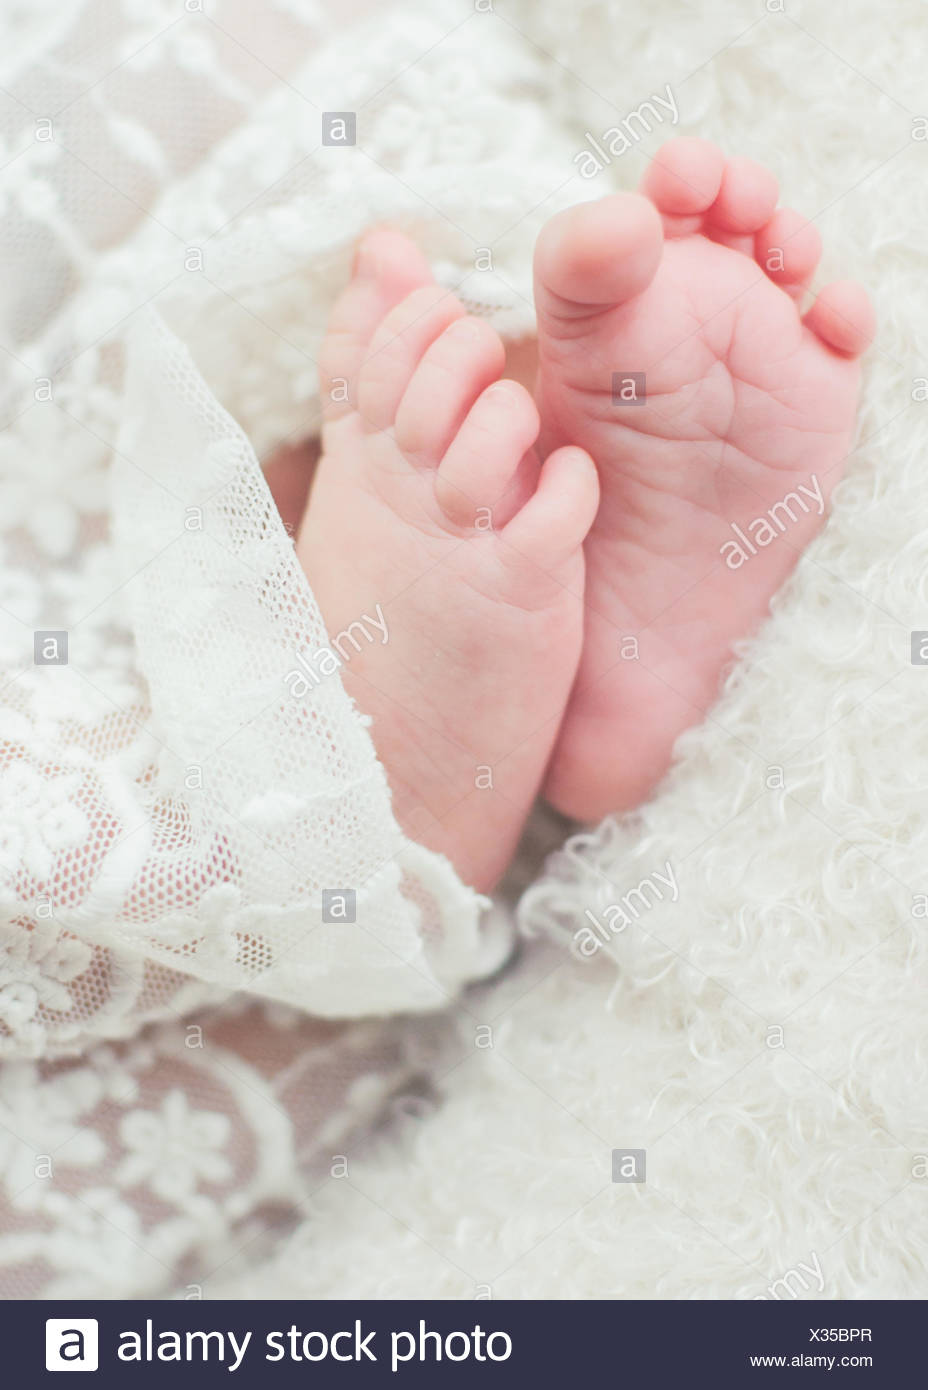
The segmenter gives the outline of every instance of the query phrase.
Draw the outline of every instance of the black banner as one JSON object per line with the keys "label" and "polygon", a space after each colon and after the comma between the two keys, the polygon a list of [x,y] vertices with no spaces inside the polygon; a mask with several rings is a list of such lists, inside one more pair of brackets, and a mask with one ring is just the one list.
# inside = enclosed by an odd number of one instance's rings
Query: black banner
{"label": "black banner", "polygon": [[208,1302],[0,1303],[4,1384],[30,1386],[62,1372],[86,1372],[101,1386],[341,1386],[463,1385],[568,1387],[581,1375],[610,1385],[679,1386],[694,1381],[723,1387],[784,1380],[801,1385],[825,1376],[839,1384],[907,1384],[913,1371],[922,1376],[924,1313],[922,1304],[868,1301],[662,1302]]}

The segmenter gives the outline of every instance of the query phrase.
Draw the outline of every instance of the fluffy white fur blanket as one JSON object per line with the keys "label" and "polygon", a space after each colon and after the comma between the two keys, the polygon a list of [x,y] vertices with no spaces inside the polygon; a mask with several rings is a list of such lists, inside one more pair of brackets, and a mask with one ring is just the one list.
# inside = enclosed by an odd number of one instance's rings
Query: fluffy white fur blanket
{"label": "fluffy white fur blanket", "polygon": [[[862,0],[719,0],[637,3],[541,11],[498,4],[502,17],[560,62],[563,111],[594,135],[669,83],[679,106],[677,133],[698,133],[774,166],[786,201],[815,216],[827,246],[820,282],[850,273],[873,289],[882,328],[869,362],[858,440],[827,531],[806,556],[766,627],[745,650],[710,718],[681,741],[677,768],[639,815],[574,839],[524,895],[519,912],[527,940],[519,963],[491,985],[469,992],[453,1018],[409,1028],[438,1103],[412,1100],[350,1152],[347,1177],[322,1179],[306,1219],[278,1257],[206,1292],[317,1297],[924,1297],[928,1292],[928,1051],[925,1017],[928,944],[928,668],[911,662],[911,632],[928,628],[928,459],[926,231],[928,224],[928,145],[923,136],[925,11],[918,0],[893,0],[878,9]],[[585,961],[570,953],[571,936],[590,918],[621,924],[607,909],[670,864],[676,891],[632,897],[632,923]],[[645,157],[668,132],[658,129],[601,175],[602,191],[638,181]],[[646,1182],[612,1182],[612,1149],[646,1149]],[[523,874],[533,872],[534,840],[525,851]]]}

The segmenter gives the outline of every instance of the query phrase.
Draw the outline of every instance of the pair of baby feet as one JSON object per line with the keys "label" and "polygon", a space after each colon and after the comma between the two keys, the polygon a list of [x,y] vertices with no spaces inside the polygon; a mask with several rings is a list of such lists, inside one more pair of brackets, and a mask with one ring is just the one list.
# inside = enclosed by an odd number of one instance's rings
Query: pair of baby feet
{"label": "pair of baby feet", "polygon": [[637,804],[666,770],[675,738],[711,706],[734,641],[752,630],[821,521],[853,434],[861,354],[874,332],[870,301],[855,283],[832,284],[803,316],[802,299],[821,252],[817,230],[793,211],[777,208],[777,185],[770,171],[695,139],[665,145],[646,173],[641,195],[618,194],[559,213],[544,227],[536,249],[537,375],[533,391],[504,375],[505,351],[496,333],[437,285],[417,248],[398,232],[375,230],[360,245],[351,282],[335,306],[321,362],[326,410],[322,453],[296,546],[331,634],[379,610],[385,635],[350,650],[341,677],[359,708],[372,717],[373,740],[390,778],[397,818],[409,836],[449,856],[464,880],[486,891],[503,872],[538,791],[567,815],[590,821]]}

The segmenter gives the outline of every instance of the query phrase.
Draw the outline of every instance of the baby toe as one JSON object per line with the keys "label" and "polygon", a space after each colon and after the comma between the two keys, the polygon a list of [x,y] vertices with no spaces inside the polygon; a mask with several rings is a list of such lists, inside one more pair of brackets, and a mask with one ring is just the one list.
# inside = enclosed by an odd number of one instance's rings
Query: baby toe
{"label": "baby toe", "polygon": [[427,466],[436,466],[458,432],[475,400],[488,385],[499,377],[505,362],[505,351],[498,335],[484,320],[466,316],[455,321],[438,336],[424,354],[414,372],[396,412],[395,435],[397,444],[410,461]]}
{"label": "baby toe", "polygon": [[418,364],[435,339],[454,321],[464,316],[463,306],[450,291],[432,283],[413,291],[383,317],[373,334],[359,371],[358,379],[357,406],[364,423],[370,430],[383,430],[392,427],[400,403]]}
{"label": "baby toe", "polygon": [[519,502],[508,493],[516,490],[520,474],[524,477],[523,461],[537,438],[539,427],[538,409],[528,392],[519,383],[503,378],[490,384],[474,402],[441,461],[436,478],[436,497],[445,514],[457,527],[496,530]]}
{"label": "baby toe", "polygon": [[319,355],[320,393],[326,418],[332,420],[356,407],[359,372],[377,327],[392,308],[415,289],[432,282],[431,272],[417,245],[400,233],[384,228],[370,231],[362,238],[356,251],[351,280],[335,302]]}
{"label": "baby toe", "polygon": [[678,138],[662,146],[650,164],[642,183],[642,190],[670,223],[668,230],[677,230],[675,219],[700,216],[715,202],[720,190],[726,162],[720,149],[710,142],[694,138]]}
{"label": "baby toe", "polygon": [[818,229],[792,208],[780,208],[756,234],[754,245],[755,259],[771,279],[794,297],[799,295],[812,277],[821,255],[822,245]]}
{"label": "baby toe", "polygon": [[778,195],[778,185],[775,175],[765,166],[748,158],[734,157],[726,162],[718,193],[707,213],[707,221],[720,232],[737,235],[752,234],[771,219],[776,207]]}
{"label": "baby toe", "polygon": [[858,356],[866,350],[875,335],[875,315],[871,301],[863,287],[852,281],[840,281],[827,286],[821,291],[804,319],[804,323],[834,350],[850,357]]}
{"label": "baby toe", "polygon": [[559,448],[549,455],[540,471],[534,493],[502,530],[502,539],[515,555],[552,574],[572,559],[581,547],[594,521],[599,503],[599,479],[593,459],[582,449],[571,445]]}

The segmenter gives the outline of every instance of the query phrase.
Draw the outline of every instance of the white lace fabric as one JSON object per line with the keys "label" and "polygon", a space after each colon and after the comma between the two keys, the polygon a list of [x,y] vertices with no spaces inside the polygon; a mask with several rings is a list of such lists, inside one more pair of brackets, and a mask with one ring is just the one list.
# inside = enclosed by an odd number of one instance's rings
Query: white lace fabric
{"label": "white lace fabric", "polygon": [[0,1079],[0,1164],[4,1190],[0,1213],[0,1298],[157,1297],[178,1289],[183,1297],[206,1297],[214,1280],[245,1269],[308,1212],[314,1189],[328,1179],[336,1152],[377,1120],[390,1093],[415,1075],[402,1047],[402,1033],[390,1024],[332,1025],[286,1008],[239,999],[201,1015],[164,1019],[123,1043],[95,1045],[79,1057],[51,1062],[5,1061]]}
{"label": "white lace fabric", "polygon": [[[234,5],[209,18],[192,4],[144,16],[131,5],[90,43],[96,7],[79,5],[48,48],[8,82],[20,128],[33,144],[13,163],[9,204],[41,222],[5,319],[19,376],[3,438],[5,518],[2,729],[5,739],[0,801],[4,916],[12,937],[43,924],[26,961],[37,977],[0,991],[0,1050],[12,1055],[76,1042],[75,1012],[112,1019],[112,999],[100,1000],[100,952],[162,963],[211,985],[244,988],[334,1017],[438,1007],[478,963],[482,900],[459,883],[448,865],[403,837],[392,817],[388,787],[364,721],[331,674],[297,699],[284,681],[302,657],[311,660],[330,641],[261,475],[254,451],[317,423],[315,356],[331,294],[333,258],[345,259],[384,183],[403,186],[374,164],[374,188],[357,188],[358,159],[326,149],[305,176],[316,197],[272,176],[311,135],[318,144],[319,107],[263,65],[277,25],[278,52],[299,18],[304,56],[317,38],[318,17],[284,9],[243,46],[226,24],[248,22]],[[67,633],[67,665],[31,665],[33,633]],[[357,921],[322,921],[322,891],[354,893]],[[211,122],[189,104],[191,74],[211,73]],[[192,144],[178,140],[170,98],[191,112]],[[322,54],[314,54],[298,86],[316,91]],[[115,59],[115,69],[69,100],[73,88]],[[225,146],[194,147],[228,126]],[[233,101],[250,110],[244,125],[230,118]],[[81,984],[93,955],[95,989]],[[258,145],[272,160],[256,166]],[[250,109],[266,87],[265,108]]]}
{"label": "white lace fabric", "polygon": [[[501,22],[454,4],[338,18],[303,0],[281,0],[255,11],[241,0],[48,1],[11,15],[0,76],[0,252],[6,272],[0,303],[0,342],[7,367],[0,396],[0,1095],[0,1287],[5,1293],[148,1292],[167,1286],[196,1250],[224,1248],[265,1201],[294,1202],[308,1157],[357,1117],[352,1085],[370,1109],[403,1069],[372,1043],[369,1023],[327,1034],[318,1020],[440,1009],[465,981],[497,965],[506,946],[487,932],[487,902],[460,882],[450,865],[400,833],[366,722],[332,674],[295,698],[285,676],[330,640],[260,470],[274,446],[318,432],[316,357],[328,311],[362,229],[387,220],[415,233],[443,281],[510,335],[531,330],[530,255],[538,220],[555,209],[571,171],[542,114],[546,63]],[[208,1021],[234,990],[257,997],[215,1047],[187,1048],[186,1020]],[[347,151],[320,144],[322,111],[356,109],[359,145]],[[353,892],[356,921],[323,921],[323,891]],[[283,1061],[263,1073],[252,1057],[257,1041],[284,1029]],[[143,1157],[170,1153],[167,1169]],[[54,1173],[35,1176],[49,1154]]]}

